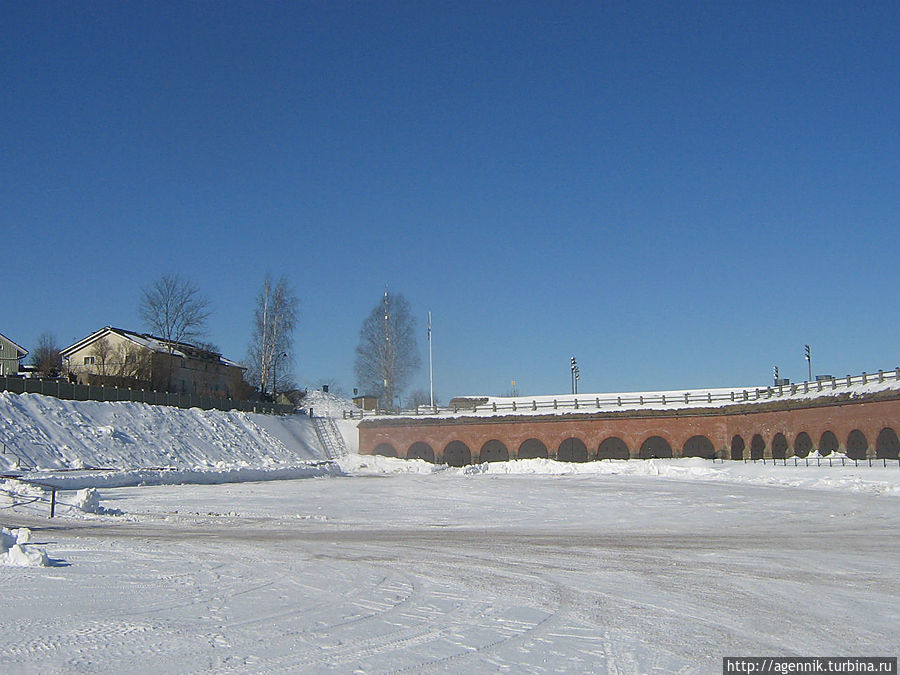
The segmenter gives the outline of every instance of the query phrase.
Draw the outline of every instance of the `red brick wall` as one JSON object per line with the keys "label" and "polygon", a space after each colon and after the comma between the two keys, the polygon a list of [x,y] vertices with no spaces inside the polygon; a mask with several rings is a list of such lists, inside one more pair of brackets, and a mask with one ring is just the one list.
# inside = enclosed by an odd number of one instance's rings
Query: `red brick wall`
{"label": "red brick wall", "polygon": [[764,457],[772,457],[773,440],[778,433],[783,434],[788,444],[787,455],[792,457],[797,436],[804,431],[811,437],[814,452],[824,431],[833,431],[844,453],[851,430],[859,429],[868,441],[867,455],[874,458],[877,437],[883,428],[889,427],[900,433],[900,400],[833,401],[813,399],[802,408],[795,401],[781,409],[751,405],[737,406],[722,413],[713,409],[695,410],[685,409],[663,414],[640,411],[601,415],[555,415],[523,417],[367,419],[359,424],[360,452],[370,454],[382,443],[392,445],[398,457],[406,457],[410,445],[420,440],[433,448],[437,462],[442,460],[444,448],[452,441],[461,441],[468,446],[475,462],[485,442],[495,439],[505,443],[511,459],[516,457],[520,445],[529,438],[536,438],[545,444],[551,457],[555,456],[561,443],[569,437],[580,438],[587,446],[589,459],[594,459],[601,442],[610,437],[620,437],[627,445],[631,457],[638,457],[642,443],[651,436],[661,436],[670,444],[674,456],[679,457],[686,440],[695,435],[705,436],[711,441],[719,458],[731,458],[732,437],[740,436],[745,443],[744,457],[749,458],[752,437],[758,433],[765,442]]}

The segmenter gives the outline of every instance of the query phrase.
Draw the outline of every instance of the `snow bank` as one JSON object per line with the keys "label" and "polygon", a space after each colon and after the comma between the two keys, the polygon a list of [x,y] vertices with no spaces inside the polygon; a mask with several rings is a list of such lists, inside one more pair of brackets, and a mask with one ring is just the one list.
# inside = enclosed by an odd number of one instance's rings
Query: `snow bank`
{"label": "snow bank", "polygon": [[340,475],[343,471],[333,462],[324,460],[280,467],[230,467],[183,469],[132,469],[97,471],[61,471],[45,470],[26,473],[25,478],[64,490],[78,490],[103,487],[108,488],[145,485],[213,484],[311,478]]}
{"label": "snow bank", "polygon": [[420,459],[409,460],[376,455],[365,455],[351,454],[337,459],[336,464],[345,475],[356,476],[400,474],[429,474],[446,470],[446,466],[436,465]]}
{"label": "snow bank", "polygon": [[121,510],[105,508],[100,505],[100,498],[99,494],[95,488],[85,488],[77,492],[73,506],[83,512],[101,515],[122,515]]}
{"label": "snow bank", "polygon": [[0,565],[23,567],[30,566],[49,566],[49,560],[45,551],[40,548],[29,544],[31,531],[27,528],[9,530],[5,528],[0,528]]}
{"label": "snow bank", "polygon": [[717,462],[696,458],[633,460],[609,460],[580,463],[561,462],[550,459],[527,459],[485,463],[456,468],[430,464],[421,460],[407,460],[378,456],[357,456],[340,459],[340,468],[346,475],[371,475],[443,473],[448,476],[471,477],[487,475],[608,476],[627,475],[689,481],[712,481],[810,489],[841,490],[900,496],[900,466],[895,462],[886,467],[880,464],[869,467],[867,463],[840,465],[781,465],[735,462]]}

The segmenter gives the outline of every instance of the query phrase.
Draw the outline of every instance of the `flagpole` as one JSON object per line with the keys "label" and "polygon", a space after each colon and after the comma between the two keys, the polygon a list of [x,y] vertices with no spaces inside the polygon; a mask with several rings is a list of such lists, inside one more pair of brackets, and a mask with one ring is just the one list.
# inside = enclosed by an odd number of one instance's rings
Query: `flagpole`
{"label": "flagpole", "polygon": [[429,354],[429,371],[430,393],[430,402],[432,410],[434,410],[433,372],[432,345],[432,328],[431,313],[429,310],[428,315],[428,332]]}

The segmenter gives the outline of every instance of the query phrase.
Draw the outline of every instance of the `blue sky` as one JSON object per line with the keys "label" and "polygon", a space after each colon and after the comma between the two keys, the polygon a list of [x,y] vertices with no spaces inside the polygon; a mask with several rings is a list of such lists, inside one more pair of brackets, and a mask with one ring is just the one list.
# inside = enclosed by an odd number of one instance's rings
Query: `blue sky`
{"label": "blue sky", "polygon": [[267,272],[288,275],[302,301],[294,370],[303,386],[333,381],[350,392],[359,327],[386,287],[406,295],[419,318],[424,367],[415,387],[427,388],[426,312],[433,312],[435,389],[438,396],[507,393],[514,379],[521,394],[567,393],[570,356],[579,358],[582,392],[766,384],[776,364],[785,378],[806,379],[803,344],[812,344],[814,371],[839,375],[900,366],[900,315],[897,311],[900,186],[900,2],[171,2],[7,3],[0,5],[0,229],[2,233],[2,333],[30,349],[45,330],[66,345],[107,324],[141,331],[137,307],[141,287],[172,271],[193,281],[213,303],[208,337],[233,359],[245,355],[255,297]]}

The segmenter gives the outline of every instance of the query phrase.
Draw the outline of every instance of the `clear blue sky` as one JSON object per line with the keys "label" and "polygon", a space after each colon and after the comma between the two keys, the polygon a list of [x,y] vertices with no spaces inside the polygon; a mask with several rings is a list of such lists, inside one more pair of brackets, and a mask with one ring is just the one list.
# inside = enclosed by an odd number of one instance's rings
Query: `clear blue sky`
{"label": "clear blue sky", "polygon": [[0,2],[0,207],[2,333],[31,350],[45,330],[66,345],[107,324],[142,331],[137,309],[140,289],[163,273],[176,272],[196,283],[213,304],[208,338],[235,360],[245,356],[255,296],[266,272],[288,275],[302,300],[294,368],[299,381],[310,387],[331,379],[350,392],[359,327],[386,287],[406,295],[419,319],[424,368],[415,386],[427,388],[426,314],[433,311],[435,387],[440,399],[470,393],[503,394],[515,379],[522,395],[568,392],[570,355],[579,358],[582,392],[765,384],[777,363],[784,377],[806,379],[803,344],[812,344],[815,372],[839,375],[900,366],[900,314],[897,310],[900,190],[900,2],[161,2],[146,2]]}

